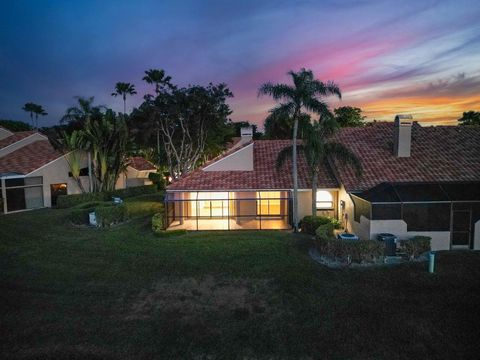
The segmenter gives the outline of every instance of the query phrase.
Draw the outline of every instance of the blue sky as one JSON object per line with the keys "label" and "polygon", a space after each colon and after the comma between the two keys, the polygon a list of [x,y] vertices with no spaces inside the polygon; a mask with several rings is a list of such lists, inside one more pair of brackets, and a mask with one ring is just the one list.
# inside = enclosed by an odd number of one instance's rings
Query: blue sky
{"label": "blue sky", "polygon": [[74,104],[74,95],[95,96],[96,102],[121,111],[121,99],[110,96],[116,81],[135,83],[139,94],[128,99],[127,108],[138,105],[149,88],[142,80],[144,70],[161,67],[180,85],[226,82],[236,96],[230,101],[233,120],[248,120],[261,124],[273,102],[266,98],[257,98],[257,88],[264,81],[283,82],[288,81],[285,74],[289,69],[312,68],[319,79],[337,81],[344,93],[341,103],[332,99],[331,106],[350,105],[361,106],[369,119],[392,120],[395,113],[412,113],[417,120],[432,124],[451,123],[466,110],[480,110],[480,3],[475,1],[238,1],[15,1],[3,0],[0,4],[0,118],[29,121],[28,115],[21,110],[24,103],[30,101],[42,104],[49,114],[42,122],[46,125],[56,124],[68,106]]}

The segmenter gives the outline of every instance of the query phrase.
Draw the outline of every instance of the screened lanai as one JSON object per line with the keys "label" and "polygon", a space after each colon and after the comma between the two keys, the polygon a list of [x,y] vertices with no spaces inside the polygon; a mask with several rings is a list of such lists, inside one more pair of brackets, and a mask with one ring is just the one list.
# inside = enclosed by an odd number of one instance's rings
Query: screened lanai
{"label": "screened lanai", "polygon": [[451,246],[472,248],[476,221],[480,221],[480,182],[450,182],[448,183],[383,183],[369,190],[351,195],[354,203],[354,215],[355,221],[359,222],[361,215],[370,220],[403,220],[407,225],[407,230],[428,232],[437,231],[451,231]]}
{"label": "screened lanai", "polygon": [[290,229],[290,193],[286,191],[222,191],[216,192],[196,191],[194,192],[174,192],[168,193],[165,200],[167,225],[169,230],[175,229],[196,230],[209,230],[274,229]]}

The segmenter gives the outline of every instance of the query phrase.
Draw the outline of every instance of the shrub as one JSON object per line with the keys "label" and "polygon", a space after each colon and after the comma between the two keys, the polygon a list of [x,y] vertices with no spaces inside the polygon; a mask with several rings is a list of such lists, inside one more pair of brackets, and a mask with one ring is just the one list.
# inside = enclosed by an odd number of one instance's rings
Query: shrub
{"label": "shrub", "polygon": [[[89,213],[93,212],[97,212],[97,209],[101,207],[112,207],[114,203],[108,202],[90,202],[78,205],[71,209],[69,216],[70,221],[74,224],[78,225],[89,224]],[[97,221],[98,224],[98,218]]]}
{"label": "shrub", "polygon": [[159,237],[164,237],[177,236],[187,234],[187,230],[183,229],[179,229],[175,230],[163,230],[155,232],[155,235]]}
{"label": "shrub", "polygon": [[384,255],[384,245],[382,242],[374,240],[344,240],[325,237],[316,237],[316,246],[320,254],[332,258],[338,258],[345,261],[350,257],[350,261],[359,263],[374,261]]}
{"label": "shrub", "polygon": [[431,237],[425,236],[414,236],[413,238],[406,240],[400,240],[400,244],[403,250],[412,260],[417,257],[421,254],[425,252],[430,250]]}
{"label": "shrub", "polygon": [[134,217],[138,217],[151,216],[156,213],[163,211],[164,205],[163,203],[164,195],[160,193],[156,193],[156,194],[137,197],[130,199],[126,199],[125,204],[127,207],[129,216],[133,218]]}
{"label": "shrub", "polygon": [[326,238],[324,239],[332,238],[333,236],[334,229],[334,225],[332,222],[328,222],[319,226],[315,231],[316,236],[320,238]]}
{"label": "shrub", "polygon": [[105,197],[104,193],[85,193],[81,194],[61,195],[57,197],[57,208],[69,208],[83,203],[94,202],[104,201]]}
{"label": "shrub", "polygon": [[96,217],[98,226],[103,227],[108,227],[114,224],[124,222],[128,218],[127,213],[127,207],[123,204],[118,204],[113,206],[100,206],[95,208]]}
{"label": "shrub", "polygon": [[331,218],[319,216],[305,216],[300,223],[301,231],[310,234],[315,235],[315,232],[319,226],[326,224],[332,224]]}
{"label": "shrub", "polygon": [[162,213],[157,213],[153,215],[152,220],[152,231],[155,233],[165,230],[164,218],[164,214]]}
{"label": "shrub", "polygon": [[89,202],[110,201],[113,196],[125,198],[147,194],[151,194],[157,192],[157,189],[155,185],[144,185],[146,186],[131,187],[123,189],[118,189],[113,191],[96,193],[86,193],[80,194],[62,195],[58,196],[57,201],[57,208],[69,208],[80,204]]}
{"label": "shrub", "polygon": [[158,191],[165,190],[166,186],[166,180],[164,175],[163,174],[163,173],[158,172],[156,173],[150,173],[148,177],[157,188]]}

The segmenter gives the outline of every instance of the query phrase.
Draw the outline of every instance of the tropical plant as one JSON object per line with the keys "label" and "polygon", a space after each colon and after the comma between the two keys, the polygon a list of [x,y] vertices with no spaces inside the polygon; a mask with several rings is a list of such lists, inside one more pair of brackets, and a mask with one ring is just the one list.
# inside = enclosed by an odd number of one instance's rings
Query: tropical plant
{"label": "tropical plant", "polygon": [[115,86],[115,90],[111,95],[115,97],[118,96],[122,96],[123,101],[124,105],[124,110],[123,114],[125,119],[126,109],[126,99],[127,95],[132,95],[137,94],[136,90],[134,85],[129,83],[117,82]]}
{"label": "tropical plant", "polygon": [[68,164],[72,175],[82,193],[85,193],[86,191],[81,180],[80,175],[85,154],[81,152],[86,148],[84,132],[80,130],[75,130],[70,133],[63,131],[58,134],[55,138],[51,138],[50,141],[55,148],[63,153]]}
{"label": "tropical plant", "polygon": [[467,111],[469,112],[464,112],[461,118],[459,119],[458,120],[460,125],[465,126],[469,125],[468,126],[472,125],[476,126],[480,126],[480,112],[472,111]]}
{"label": "tropical plant", "polygon": [[67,123],[70,130],[78,130],[83,129],[88,119],[92,119],[92,121],[100,120],[103,116],[103,112],[107,109],[103,105],[95,106],[93,105],[94,101],[94,96],[86,98],[84,97],[76,96],[75,98],[78,104],[70,107],[67,109],[65,114],[59,122],[63,124]]}
{"label": "tropical plant", "polygon": [[362,116],[362,111],[359,107],[344,106],[334,109],[335,118],[338,123],[341,127],[358,127],[364,125],[365,116]]}
{"label": "tropical plant", "polygon": [[95,176],[94,190],[99,192],[104,191],[111,191],[115,189],[116,182],[120,175],[125,172],[128,165],[127,151],[129,144],[129,132],[126,123],[124,119],[116,119],[116,115],[112,110],[108,109],[101,119],[97,120],[90,119],[86,122],[84,133],[85,147],[92,155],[93,172]]}
{"label": "tropical plant", "polygon": [[[343,165],[351,165],[355,170],[358,177],[362,174],[362,167],[360,161],[352,151],[342,144],[334,141],[330,139],[339,126],[333,118],[326,118],[321,121],[315,121],[307,132],[301,144],[297,145],[298,151],[303,153],[308,166],[311,179],[311,187],[312,201],[311,206],[312,212],[312,216],[316,216],[316,198],[318,178],[320,172],[327,164],[328,157],[338,160]],[[292,156],[292,149],[293,145],[282,149],[278,155],[277,160],[277,168],[282,167],[288,157]]]}
{"label": "tropical plant", "polygon": [[30,114],[30,117],[33,129],[35,127],[33,115],[37,109],[37,104],[31,102],[27,102],[22,108],[22,109]]}
{"label": "tropical plant", "polygon": [[295,232],[297,232],[299,223],[298,214],[298,184],[297,161],[297,137],[299,120],[304,111],[317,114],[321,117],[330,115],[328,107],[322,98],[329,95],[334,95],[341,98],[341,93],[339,88],[334,82],[330,81],[325,83],[314,78],[314,73],[310,70],[302,69],[297,72],[291,71],[287,72],[293,81],[293,85],[283,84],[274,84],[269,82],[262,85],[259,89],[258,95],[269,95],[280,104],[273,110],[285,114],[292,118],[293,128],[292,166],[293,188],[293,227]]}
{"label": "tropical plant", "polygon": [[159,94],[161,90],[162,89],[166,87],[171,88],[174,86],[171,83],[171,77],[169,76],[165,76],[165,71],[161,69],[151,69],[146,71],[145,72],[145,76],[141,79],[143,80],[149,84],[154,84],[155,86],[155,94]]}

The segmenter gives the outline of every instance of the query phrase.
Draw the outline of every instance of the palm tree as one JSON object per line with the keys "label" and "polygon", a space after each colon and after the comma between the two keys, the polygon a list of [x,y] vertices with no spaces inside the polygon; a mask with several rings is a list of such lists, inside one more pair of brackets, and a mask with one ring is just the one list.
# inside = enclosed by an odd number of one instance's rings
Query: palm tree
{"label": "palm tree", "polygon": [[93,106],[94,97],[86,97],[77,96],[73,98],[75,98],[79,104],[70,107],[67,109],[65,114],[62,118],[60,122],[63,123],[68,123],[69,126],[74,129],[83,129],[87,120],[91,118],[92,119],[97,120],[102,117],[102,111],[105,110],[105,106],[102,105],[98,106]]}
{"label": "palm tree", "polygon": [[312,70],[301,69],[299,72],[289,71],[288,74],[292,79],[294,85],[282,84],[273,84],[269,82],[262,85],[259,89],[258,95],[270,95],[275,100],[281,103],[273,111],[278,111],[289,115],[293,120],[292,174],[293,180],[293,228],[296,233],[298,230],[298,185],[297,162],[297,142],[298,122],[304,111],[318,114],[322,117],[330,114],[327,104],[321,98],[327,96],[334,95],[341,99],[341,93],[339,88],[334,82],[330,81],[325,83],[315,79]]}
{"label": "palm tree", "polygon": [[129,95],[133,95],[137,94],[136,90],[134,85],[129,83],[117,82],[115,86],[115,90],[111,95],[115,97],[119,95],[122,96],[123,101],[124,105],[124,117],[125,119],[126,109],[126,96]]}
{"label": "palm tree", "polygon": [[[357,176],[361,176],[362,172],[362,166],[359,160],[354,153],[341,143],[330,140],[332,136],[338,128],[338,123],[332,118],[328,118],[321,121],[315,121],[309,127],[311,131],[306,131],[306,135],[301,145],[297,145],[297,149],[304,154],[309,170],[311,178],[312,210],[312,215],[316,216],[316,199],[318,175],[327,162],[327,158],[332,158],[337,160],[344,165],[351,165],[355,170]],[[288,157],[292,156],[292,150],[293,144],[281,150],[277,158],[276,167],[280,168]]]}
{"label": "palm tree", "polygon": [[34,109],[35,119],[35,126],[38,130],[38,117],[39,115],[44,116],[49,114],[45,111],[41,105],[35,105]]}
{"label": "palm tree", "polygon": [[31,123],[32,121],[32,127],[34,128],[35,126],[33,118],[33,114],[34,114],[36,110],[38,105],[34,103],[30,102],[27,102],[21,109],[29,113],[30,113]]}
{"label": "palm tree", "polygon": [[165,71],[160,69],[152,69],[145,71],[145,75],[142,80],[146,81],[149,84],[154,84],[155,86],[155,92],[157,95],[160,93],[160,89],[165,86],[167,86],[171,88],[172,86],[170,82],[171,78],[170,76],[165,76]]}

